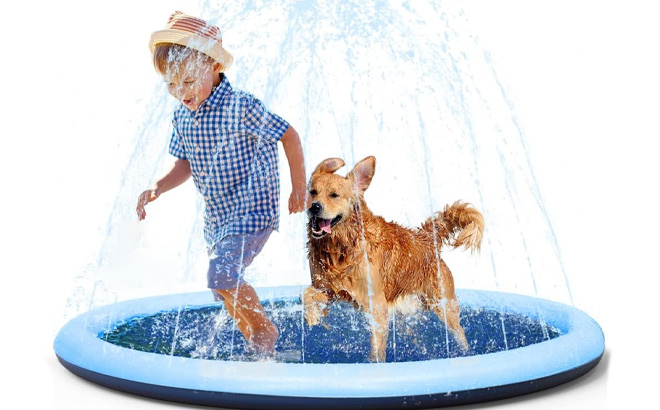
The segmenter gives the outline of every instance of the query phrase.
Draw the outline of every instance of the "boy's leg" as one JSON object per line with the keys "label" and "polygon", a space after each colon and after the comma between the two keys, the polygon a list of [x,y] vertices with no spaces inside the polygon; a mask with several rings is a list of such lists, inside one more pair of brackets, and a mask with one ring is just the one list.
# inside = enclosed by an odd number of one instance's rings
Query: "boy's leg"
{"label": "boy's leg", "polygon": [[252,287],[242,279],[244,270],[261,250],[272,231],[271,227],[253,234],[240,235],[227,237],[215,246],[210,255],[211,259],[208,274],[208,286],[212,289],[217,301],[222,299],[228,312],[245,338],[260,351],[268,354],[273,353],[278,334],[276,326],[268,319],[255,291]]}
{"label": "boy's leg", "polygon": [[213,291],[216,295],[216,298],[222,301],[230,316],[246,339],[247,341],[251,340],[251,329],[247,321],[240,313],[235,311],[234,306],[234,302],[228,302],[227,298],[223,297],[219,290],[214,289]]}
{"label": "boy's leg", "polygon": [[248,283],[244,282],[235,289],[215,289],[223,297],[225,305],[237,324],[237,325],[248,341],[252,343],[260,352],[269,354],[273,353],[278,336],[278,332],[277,328],[270,320],[267,316],[259,300],[255,290]]}

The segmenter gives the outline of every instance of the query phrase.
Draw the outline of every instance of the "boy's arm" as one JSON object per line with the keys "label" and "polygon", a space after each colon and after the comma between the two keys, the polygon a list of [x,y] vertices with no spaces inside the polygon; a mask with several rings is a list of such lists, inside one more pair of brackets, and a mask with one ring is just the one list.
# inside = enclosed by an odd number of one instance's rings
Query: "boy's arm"
{"label": "boy's arm", "polygon": [[158,198],[161,194],[170,190],[184,183],[191,175],[191,170],[189,161],[182,159],[177,159],[170,170],[161,178],[155,183],[153,187],[141,193],[138,199],[138,202],[136,210],[139,220],[143,220],[146,216],[145,207],[148,203]]}
{"label": "boy's arm", "polygon": [[306,178],[304,160],[301,142],[298,134],[293,127],[289,126],[287,130],[280,140],[282,143],[288,161],[290,172],[292,187],[292,192],[289,199],[289,213],[295,213],[305,211],[310,203],[306,186]]}

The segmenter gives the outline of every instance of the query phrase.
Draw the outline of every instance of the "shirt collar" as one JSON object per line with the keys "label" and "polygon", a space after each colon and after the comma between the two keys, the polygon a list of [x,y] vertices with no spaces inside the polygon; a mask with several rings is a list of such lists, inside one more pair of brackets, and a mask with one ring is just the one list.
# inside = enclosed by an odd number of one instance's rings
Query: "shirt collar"
{"label": "shirt collar", "polygon": [[231,90],[231,86],[226,76],[223,75],[223,79],[221,83],[216,87],[214,89],[209,97],[204,102],[211,107],[215,107],[219,106],[221,102],[224,98]]}

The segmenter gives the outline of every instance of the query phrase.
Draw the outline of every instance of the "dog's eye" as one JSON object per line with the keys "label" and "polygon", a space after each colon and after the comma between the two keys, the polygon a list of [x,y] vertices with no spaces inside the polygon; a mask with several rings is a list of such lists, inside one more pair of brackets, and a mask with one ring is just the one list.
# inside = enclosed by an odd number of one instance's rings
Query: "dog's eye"
{"label": "dog's eye", "polygon": [[337,198],[340,196],[336,193],[331,193],[330,196],[332,198]]}
{"label": "dog's eye", "polygon": [[316,196],[317,195],[317,191],[313,189],[314,190],[310,190],[309,192],[312,197]]}

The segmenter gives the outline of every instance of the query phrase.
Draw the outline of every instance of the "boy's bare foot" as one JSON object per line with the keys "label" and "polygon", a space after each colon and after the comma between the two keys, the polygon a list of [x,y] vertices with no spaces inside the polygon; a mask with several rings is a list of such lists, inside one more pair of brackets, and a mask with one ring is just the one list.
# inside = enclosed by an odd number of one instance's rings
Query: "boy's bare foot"
{"label": "boy's bare foot", "polygon": [[269,321],[258,328],[253,329],[252,336],[250,341],[256,351],[262,355],[272,356],[275,351],[275,346],[279,334],[276,326]]}
{"label": "boy's bare foot", "polygon": [[250,345],[250,349],[255,351],[259,355],[273,355],[278,336],[278,329],[270,320],[266,314],[254,289],[248,283],[244,283],[234,290],[225,290],[217,289],[216,292],[223,296],[225,306],[240,330],[248,341]]}

